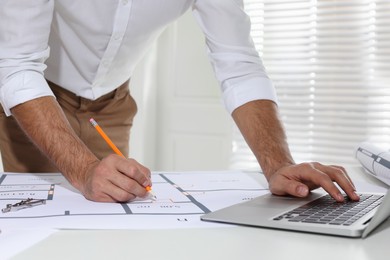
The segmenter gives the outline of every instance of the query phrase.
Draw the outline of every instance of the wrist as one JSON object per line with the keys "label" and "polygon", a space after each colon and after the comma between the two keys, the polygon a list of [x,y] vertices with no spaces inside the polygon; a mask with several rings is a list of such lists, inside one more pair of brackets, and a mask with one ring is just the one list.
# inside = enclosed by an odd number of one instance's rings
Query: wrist
{"label": "wrist", "polygon": [[263,168],[262,166],[263,173],[267,180],[269,182],[273,175],[282,169],[290,166],[295,165],[295,162],[291,160],[286,161],[277,163],[274,163]]}
{"label": "wrist", "polygon": [[77,169],[73,168],[71,172],[63,172],[64,175],[73,187],[74,187],[78,190],[83,194],[85,193],[86,185],[89,182],[92,175],[100,161],[100,160],[96,158],[92,158],[89,160],[85,160],[87,161],[82,163],[83,166]]}

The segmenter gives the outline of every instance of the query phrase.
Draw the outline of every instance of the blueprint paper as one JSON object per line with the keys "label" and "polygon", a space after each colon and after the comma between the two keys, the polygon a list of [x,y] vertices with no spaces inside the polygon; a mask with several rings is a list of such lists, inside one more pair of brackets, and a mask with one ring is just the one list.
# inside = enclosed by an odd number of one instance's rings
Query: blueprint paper
{"label": "blueprint paper", "polygon": [[388,185],[390,185],[390,151],[386,150],[367,142],[361,142],[358,147],[355,155],[358,160],[364,168],[367,173],[375,177],[383,182]]}
{"label": "blueprint paper", "polygon": [[154,172],[152,176],[153,192],[157,197],[156,201],[139,199],[128,203],[100,203],[87,200],[73,188],[61,174],[57,173],[26,174],[14,173],[3,173],[0,177],[0,207],[5,208],[7,204],[13,204],[28,198],[41,199],[47,199],[46,204],[7,213],[0,213],[0,224],[9,228],[21,228],[26,227],[62,229],[145,229],[168,228],[213,227],[220,225],[200,221],[199,215],[248,200],[268,192],[266,188],[261,186],[257,181],[246,173],[240,172],[196,172],[174,173],[160,173]]}

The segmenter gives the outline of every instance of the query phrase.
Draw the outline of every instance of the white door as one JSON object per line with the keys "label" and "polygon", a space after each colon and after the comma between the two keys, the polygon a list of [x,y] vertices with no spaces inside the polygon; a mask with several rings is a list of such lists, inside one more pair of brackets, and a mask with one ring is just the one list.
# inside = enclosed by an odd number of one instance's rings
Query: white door
{"label": "white door", "polygon": [[222,103],[219,85],[215,78],[205,50],[204,36],[193,17],[190,11],[163,34],[158,45],[158,56],[156,110],[156,136],[155,170],[171,171],[186,170],[224,170],[228,168],[231,151],[231,118]]}

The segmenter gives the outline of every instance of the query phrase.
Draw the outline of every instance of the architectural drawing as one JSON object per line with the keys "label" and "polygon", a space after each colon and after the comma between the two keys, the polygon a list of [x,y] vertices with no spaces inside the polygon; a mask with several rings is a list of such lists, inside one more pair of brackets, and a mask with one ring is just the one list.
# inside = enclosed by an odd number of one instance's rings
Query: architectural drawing
{"label": "architectural drawing", "polygon": [[[21,174],[7,173],[0,175],[0,207],[4,208],[7,204],[13,204],[29,198],[38,199],[46,199],[46,204],[18,211],[0,214],[0,221],[16,225],[25,224],[27,219],[32,224],[51,222],[50,226],[58,228],[104,228],[121,227],[117,224],[107,224],[108,221],[132,221],[149,222],[158,216],[163,219],[172,219],[176,221],[188,220],[190,215],[197,218],[201,215],[208,212],[253,198],[267,192],[253,177],[241,172],[206,172],[164,173],[152,173],[153,191],[157,198],[156,201],[139,198],[127,203],[98,203],[87,200],[73,188],[61,174],[56,173],[44,174]],[[91,226],[92,220],[99,222],[99,218],[106,221],[101,227]],[[77,221],[87,222],[84,227]]]}

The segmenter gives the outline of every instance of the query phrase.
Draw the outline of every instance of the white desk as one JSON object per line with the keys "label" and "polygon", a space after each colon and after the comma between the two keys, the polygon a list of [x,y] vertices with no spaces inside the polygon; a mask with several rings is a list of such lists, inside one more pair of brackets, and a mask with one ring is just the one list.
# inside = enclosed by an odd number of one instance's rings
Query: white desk
{"label": "white desk", "polygon": [[[389,244],[390,232],[390,220],[384,223],[366,239],[355,239],[267,229],[234,226],[229,227],[206,229],[145,230],[63,230],[52,235],[48,238],[14,257],[13,259],[145,259],[275,259],[281,260],[286,259],[351,259],[356,260],[371,259],[375,260],[390,259],[390,248]],[[359,169],[350,169],[349,173],[353,179],[365,180],[370,183],[381,185],[380,182],[365,174]]]}

